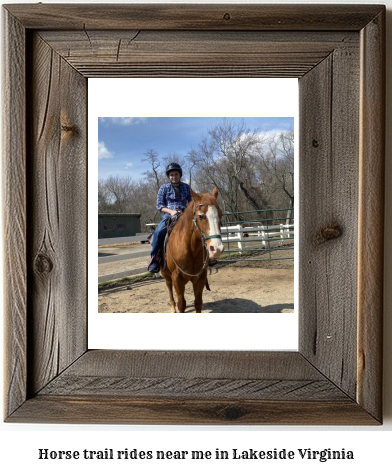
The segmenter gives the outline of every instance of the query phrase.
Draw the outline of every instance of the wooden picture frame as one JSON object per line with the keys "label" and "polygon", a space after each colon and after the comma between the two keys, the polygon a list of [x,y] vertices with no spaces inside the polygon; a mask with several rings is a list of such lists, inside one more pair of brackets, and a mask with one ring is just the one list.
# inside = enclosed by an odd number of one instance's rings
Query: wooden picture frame
{"label": "wooden picture frame", "polygon": [[[4,36],[4,141],[5,323],[6,327],[5,420],[11,422],[79,423],[368,425],[382,423],[383,172],[385,121],[385,7],[380,5],[93,5],[19,4],[3,6]],[[299,77],[300,149],[299,290],[299,352],[90,351],[87,346],[87,77]]]}

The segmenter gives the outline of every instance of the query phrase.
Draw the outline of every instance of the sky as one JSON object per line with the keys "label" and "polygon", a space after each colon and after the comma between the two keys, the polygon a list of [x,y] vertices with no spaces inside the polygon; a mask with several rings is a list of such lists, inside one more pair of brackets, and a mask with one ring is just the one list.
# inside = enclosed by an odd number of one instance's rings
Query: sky
{"label": "sky", "polygon": [[[223,117],[98,117],[98,179],[105,178],[111,175],[118,176],[130,175],[135,180],[143,179],[143,172],[149,168],[149,163],[142,161],[146,158],[145,153],[150,149],[156,150],[161,159],[172,152],[184,157],[192,148],[196,148],[202,137],[207,135],[209,129],[222,121]],[[294,130],[294,117],[241,117],[229,119],[240,122],[244,121],[247,127],[252,130],[257,129],[265,132],[279,130]]]}

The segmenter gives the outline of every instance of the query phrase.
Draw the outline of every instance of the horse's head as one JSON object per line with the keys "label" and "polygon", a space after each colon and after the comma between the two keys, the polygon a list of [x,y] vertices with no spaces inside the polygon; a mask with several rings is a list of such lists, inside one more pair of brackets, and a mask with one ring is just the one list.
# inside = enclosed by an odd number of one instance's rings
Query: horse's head
{"label": "horse's head", "polygon": [[198,194],[191,190],[193,199],[194,213],[193,217],[195,225],[201,234],[205,239],[210,258],[215,260],[219,258],[224,249],[220,232],[222,213],[218,205],[217,200],[218,191],[215,186],[211,194]]}

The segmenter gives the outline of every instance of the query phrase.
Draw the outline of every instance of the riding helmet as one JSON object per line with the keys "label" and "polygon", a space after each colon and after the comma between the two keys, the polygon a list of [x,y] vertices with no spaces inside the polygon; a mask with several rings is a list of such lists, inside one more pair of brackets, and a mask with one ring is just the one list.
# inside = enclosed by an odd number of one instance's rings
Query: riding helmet
{"label": "riding helmet", "polygon": [[174,162],[167,165],[166,170],[166,174],[167,178],[169,174],[171,171],[179,171],[181,178],[182,176],[182,169],[180,165]]}

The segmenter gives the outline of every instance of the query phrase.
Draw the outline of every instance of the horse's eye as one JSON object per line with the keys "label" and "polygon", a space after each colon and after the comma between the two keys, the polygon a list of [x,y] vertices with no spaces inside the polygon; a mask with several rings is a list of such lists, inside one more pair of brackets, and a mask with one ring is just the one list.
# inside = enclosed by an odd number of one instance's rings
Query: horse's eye
{"label": "horse's eye", "polygon": [[200,220],[202,220],[206,218],[206,215],[204,214],[199,214],[198,216]]}

